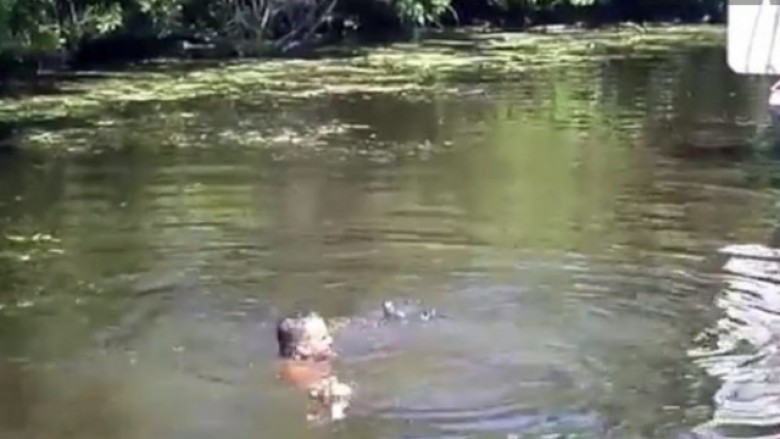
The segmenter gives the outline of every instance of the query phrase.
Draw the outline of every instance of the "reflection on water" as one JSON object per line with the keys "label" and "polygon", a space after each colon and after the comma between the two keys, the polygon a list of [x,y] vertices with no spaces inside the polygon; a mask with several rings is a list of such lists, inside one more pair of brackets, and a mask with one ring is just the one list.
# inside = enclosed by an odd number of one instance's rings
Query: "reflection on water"
{"label": "reflection on water", "polygon": [[717,297],[717,305],[724,310],[724,316],[711,328],[703,332],[700,338],[703,347],[692,351],[693,356],[712,375],[718,377],[722,383],[715,396],[716,409],[712,420],[700,428],[714,430],[728,437],[775,437],[780,431],[780,368],[779,333],[780,293],[780,254],[777,249],[758,245],[730,245],[721,250],[728,258],[724,266],[724,289]]}
{"label": "reflection on water", "polygon": [[[727,243],[765,241],[773,225],[777,165],[766,151],[741,147],[759,141],[766,128],[765,85],[749,83],[729,73],[721,49],[698,49],[641,59],[615,59],[483,84],[463,96],[343,95],[280,103],[272,112],[263,101],[200,101],[127,107],[112,127],[69,132],[66,141],[95,145],[89,152],[67,155],[21,152],[0,157],[0,278],[0,434],[7,438],[292,437],[523,437],[675,437],[711,420],[774,419],[764,396],[772,388],[747,386],[729,363],[768,372],[771,307],[758,306],[750,293],[771,280],[741,273],[724,295],[707,261]],[[273,323],[277,316],[305,306],[331,317],[357,317],[339,333],[340,373],[357,391],[348,420],[325,429],[305,426],[305,402],[275,381]],[[448,316],[428,322],[376,325],[370,322],[384,299],[416,298]],[[692,359],[688,352],[702,343],[695,336],[716,321],[729,323],[717,329],[723,352]],[[242,141],[275,131],[296,133],[249,146]],[[734,340],[744,338],[760,350],[744,350]],[[730,312],[719,321],[714,299]],[[705,372],[725,379],[712,407],[718,385]],[[159,147],[179,142],[191,148]],[[744,393],[734,397],[732,382]]]}

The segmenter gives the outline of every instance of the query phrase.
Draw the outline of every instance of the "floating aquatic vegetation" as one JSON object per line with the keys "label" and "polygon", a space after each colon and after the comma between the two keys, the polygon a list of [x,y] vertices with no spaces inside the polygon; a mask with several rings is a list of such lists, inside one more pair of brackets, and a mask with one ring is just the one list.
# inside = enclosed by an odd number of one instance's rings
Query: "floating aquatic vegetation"
{"label": "floating aquatic vegetation", "polygon": [[[317,60],[265,60],[225,63],[219,66],[199,69],[171,69],[167,71],[140,71],[127,74],[105,74],[101,79],[66,82],[60,85],[61,92],[0,101],[0,120],[12,122],[62,118],[91,118],[108,112],[121,112],[123,107],[141,102],[172,102],[208,96],[230,97],[263,96],[267,98],[300,100],[318,96],[355,93],[397,93],[436,89],[437,93],[458,91],[456,87],[444,86],[449,79],[473,71],[504,73],[586,62],[595,59],[621,55],[621,51],[630,50],[633,56],[640,52],[666,51],[684,46],[722,44],[724,33],[722,27],[708,26],[660,27],[639,31],[633,28],[592,31],[573,30],[548,33],[458,33],[454,36],[427,39],[417,44],[397,44],[384,48],[372,49],[357,57]],[[99,124],[112,123],[104,120]]]}

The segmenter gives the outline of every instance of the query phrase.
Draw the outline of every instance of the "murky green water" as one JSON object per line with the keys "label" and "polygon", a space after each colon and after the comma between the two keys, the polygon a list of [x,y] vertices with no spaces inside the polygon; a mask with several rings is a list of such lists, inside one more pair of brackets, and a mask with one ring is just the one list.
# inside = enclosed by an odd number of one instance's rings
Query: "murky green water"
{"label": "murky green water", "polygon": [[[110,123],[90,124],[90,119],[24,120],[19,131],[51,136],[54,149],[5,151],[0,159],[0,274],[0,432],[4,438],[79,438],[508,437],[679,438],[694,430],[725,435],[710,423],[730,402],[702,358],[734,358],[746,347],[733,345],[717,353],[691,354],[707,347],[701,336],[722,321],[725,276],[717,252],[726,245],[769,242],[776,223],[778,163],[766,148],[766,81],[740,78],[727,71],[723,48],[706,47],[625,55],[481,79],[476,75],[451,84],[456,91],[343,92],[285,99],[247,94],[124,105],[112,109]],[[371,316],[383,299],[419,299],[449,317],[424,324],[345,327],[339,338],[341,376],[357,386],[350,418],[329,427],[305,425],[303,399],[274,381],[273,319],[299,307],[316,309],[330,317]],[[771,401],[755,398],[752,409],[771,406]],[[748,428],[739,438],[767,433]],[[753,150],[730,147],[753,141]],[[771,409],[763,419],[773,426]]]}

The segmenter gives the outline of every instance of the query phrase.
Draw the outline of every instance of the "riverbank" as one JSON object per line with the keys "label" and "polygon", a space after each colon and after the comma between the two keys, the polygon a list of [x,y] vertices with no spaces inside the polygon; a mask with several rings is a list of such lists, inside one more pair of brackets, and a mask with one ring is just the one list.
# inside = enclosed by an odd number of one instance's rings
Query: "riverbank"
{"label": "riverbank", "polygon": [[[578,1],[486,2],[466,0],[439,0],[428,4],[408,0],[418,8],[390,7],[381,2],[356,3],[349,0],[334,0],[325,13],[315,11],[322,0],[312,0],[306,5],[316,17],[297,22],[292,17],[287,30],[275,29],[274,18],[253,23],[251,17],[228,19],[214,16],[203,23],[194,18],[205,11],[165,11],[169,18],[162,21],[150,10],[145,12],[120,9],[125,18],[121,23],[107,10],[90,19],[104,24],[92,30],[76,23],[67,24],[67,20],[35,28],[33,16],[27,17],[33,21],[14,24],[12,20],[6,24],[11,31],[0,31],[0,87],[9,80],[33,80],[51,73],[100,68],[119,68],[160,58],[181,60],[253,58],[273,56],[292,57],[310,56],[322,48],[347,44],[395,43],[417,38],[431,29],[460,32],[482,27],[492,32],[531,32],[551,26],[594,29],[627,26],[638,27],[664,25],[721,24],[725,23],[725,7],[723,1],[641,2],[625,5],[617,1]],[[267,9],[270,15],[288,16],[292,11]],[[245,15],[250,11],[236,10],[231,13]],[[0,17],[0,29],[8,18]]]}
{"label": "riverbank", "polygon": [[397,42],[416,38],[430,29],[460,31],[476,26],[487,26],[495,32],[528,31],[538,26],[557,25],[597,28],[627,22],[640,24],[673,23],[679,24],[724,23],[726,4],[724,0],[445,0],[303,0],[296,2],[277,0],[230,0],[214,4],[192,0],[104,0],[85,0],[76,4],[63,0],[43,0],[33,8],[25,8],[26,2],[13,2],[0,8],[0,86],[11,79],[34,79],[48,72],[120,67],[159,58],[193,59],[227,59],[275,56],[296,57],[310,55],[318,49],[348,43],[363,45],[368,41]]}
{"label": "riverbank", "polygon": [[[110,99],[124,97],[134,101],[151,99],[152,95],[165,100],[207,95],[217,82],[239,85],[255,85],[266,94],[305,95],[357,81],[374,90],[383,89],[382,84],[405,84],[416,87],[433,85],[437,80],[465,74],[472,69],[478,69],[480,73],[497,75],[551,65],[562,65],[585,58],[619,56],[626,50],[648,54],[680,47],[725,44],[725,27],[718,25],[684,25],[661,24],[650,26],[622,24],[592,30],[573,26],[553,25],[539,26],[524,32],[505,32],[489,28],[476,27],[442,31],[431,31],[421,35],[417,41],[380,44],[345,44],[321,47],[298,57],[211,58],[195,59],[172,57],[152,59],[130,65],[81,70],[47,71],[33,80],[8,81],[12,85],[6,92],[12,99],[0,105],[0,120],[6,120],[14,113],[35,108],[38,104],[26,105],[22,103],[63,102],[85,94],[91,102],[103,101],[102,96]],[[290,69],[296,70],[289,80],[274,81],[272,77],[287,75]],[[316,89],[301,84],[306,78],[318,80]],[[212,92],[245,92],[230,88]],[[114,87],[114,93],[104,89]]]}

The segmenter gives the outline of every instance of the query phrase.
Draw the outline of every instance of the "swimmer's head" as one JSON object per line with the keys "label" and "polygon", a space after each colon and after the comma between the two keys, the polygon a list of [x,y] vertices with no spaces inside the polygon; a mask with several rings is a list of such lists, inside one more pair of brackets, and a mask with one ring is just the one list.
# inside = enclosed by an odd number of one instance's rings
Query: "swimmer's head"
{"label": "swimmer's head", "polygon": [[277,339],[280,356],[284,358],[303,360],[319,360],[331,358],[335,355],[332,348],[333,340],[327,325],[322,317],[312,312],[305,314],[298,314],[281,319],[277,325]]}

